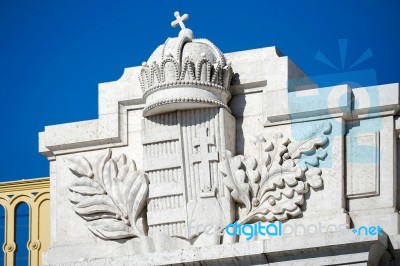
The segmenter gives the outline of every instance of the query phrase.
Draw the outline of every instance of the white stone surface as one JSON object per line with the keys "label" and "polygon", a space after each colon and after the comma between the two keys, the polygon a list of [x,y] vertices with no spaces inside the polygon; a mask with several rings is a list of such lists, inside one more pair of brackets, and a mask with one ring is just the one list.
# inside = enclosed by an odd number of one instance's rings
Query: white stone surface
{"label": "white stone surface", "polygon": [[369,162],[347,162],[347,197],[350,198],[370,196],[379,196],[379,175],[380,157],[379,152],[380,148],[379,141],[379,130],[378,132],[364,133],[353,136],[349,134],[347,136],[348,143],[347,144],[347,156],[352,158],[352,160],[356,161],[358,157],[364,156],[358,148],[360,146],[370,146],[373,150],[370,157],[371,161]]}
{"label": "white stone surface", "polygon": [[[74,262],[45,262],[44,265],[75,265],[79,266],[104,265],[131,265],[133,261],[137,265],[191,265],[196,262],[207,262],[207,265],[332,265],[337,264],[342,265],[357,263],[357,265],[368,265],[386,254],[385,250],[388,248],[388,236],[356,236],[347,229],[342,232],[319,234],[311,236],[302,236],[275,238],[250,242],[204,247],[188,248],[188,249],[165,252],[150,253],[142,255],[130,256],[116,256],[105,258],[83,258]],[[371,258],[370,253],[374,252],[375,258]],[[383,263],[379,265],[387,265]]]}
{"label": "white stone surface", "polygon": [[[162,265],[174,264],[195,265],[201,262],[207,265],[226,265],[234,263],[241,265],[373,265],[399,262],[399,205],[397,156],[399,151],[400,122],[397,116],[400,105],[399,84],[352,88],[345,84],[319,88],[288,58],[273,47],[223,54],[211,41],[194,38],[192,31],[184,26],[183,20],[189,16],[175,14],[176,20],[173,24],[182,28],[178,36],[161,44],[141,67],[126,68],[120,80],[99,84],[99,118],[94,120],[50,126],[39,134],[39,151],[50,160],[51,190],[51,247],[45,256],[44,265]],[[220,231],[235,221],[241,224],[272,223],[301,228],[297,236],[255,237],[250,242],[243,236],[231,236],[227,234],[207,233],[206,225],[220,226]],[[364,227],[383,227],[383,236],[357,235],[351,231]],[[319,226],[318,232],[306,234],[304,229]]]}

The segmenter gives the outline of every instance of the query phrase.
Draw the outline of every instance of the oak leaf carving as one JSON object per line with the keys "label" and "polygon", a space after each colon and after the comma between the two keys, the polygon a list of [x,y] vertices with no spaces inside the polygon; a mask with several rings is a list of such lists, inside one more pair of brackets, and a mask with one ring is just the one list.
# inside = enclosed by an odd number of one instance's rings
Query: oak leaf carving
{"label": "oak leaf carving", "polygon": [[220,170],[224,177],[223,182],[229,190],[234,201],[245,206],[245,212],[239,212],[239,223],[245,223],[257,221],[269,221],[284,220],[301,215],[301,207],[304,203],[304,195],[309,192],[309,186],[315,189],[323,187],[322,172],[318,167],[320,161],[325,159],[327,155],[325,148],[328,142],[328,135],[331,130],[331,123],[324,122],[310,132],[306,140],[294,142],[278,133],[273,139],[267,140],[261,136],[256,137],[254,143],[259,153],[255,156],[232,155],[228,150],[219,165]]}

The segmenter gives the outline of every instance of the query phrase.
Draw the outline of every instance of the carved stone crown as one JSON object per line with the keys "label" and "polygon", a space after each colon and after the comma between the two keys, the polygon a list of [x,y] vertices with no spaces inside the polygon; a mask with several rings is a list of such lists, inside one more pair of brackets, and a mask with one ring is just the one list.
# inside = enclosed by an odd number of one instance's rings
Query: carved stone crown
{"label": "carved stone crown", "polygon": [[153,52],[148,61],[143,63],[140,73],[140,81],[143,92],[143,98],[146,102],[146,106],[143,112],[143,116],[148,116],[183,109],[191,109],[218,106],[229,109],[227,106],[228,102],[231,97],[229,87],[233,72],[229,64],[222,53],[213,43],[206,39],[193,39],[193,32],[189,29],[185,28],[180,31],[178,38],[169,38]]}

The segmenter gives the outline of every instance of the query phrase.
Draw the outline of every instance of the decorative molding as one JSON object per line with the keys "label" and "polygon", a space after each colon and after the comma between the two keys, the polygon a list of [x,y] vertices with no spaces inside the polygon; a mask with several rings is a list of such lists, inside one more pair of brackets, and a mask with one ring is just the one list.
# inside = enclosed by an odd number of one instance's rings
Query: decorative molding
{"label": "decorative molding", "polygon": [[39,240],[35,240],[35,241],[30,242],[28,246],[30,250],[36,250],[40,249],[41,243]]}
{"label": "decorative molding", "polygon": [[197,80],[191,81],[179,80],[177,81],[168,83],[161,85],[157,85],[147,90],[143,93],[143,98],[146,99],[148,95],[152,94],[153,93],[164,89],[167,87],[183,86],[187,86],[188,85],[197,87],[200,86],[207,87],[211,90],[213,89],[217,91],[223,91],[230,94],[230,90],[214,83],[212,82],[197,81]]}
{"label": "decorative molding", "polygon": [[[40,178],[36,179],[31,179],[7,182],[0,183],[0,204],[5,208],[5,237],[3,247],[4,256],[5,260],[4,265],[11,266],[15,265],[15,253],[17,248],[28,248],[30,265],[35,266],[41,265],[43,251],[47,250],[50,244],[50,182],[49,178]],[[34,240],[20,247],[15,243],[16,217],[15,216],[16,208],[22,203],[26,203],[29,207],[29,239]]]}
{"label": "decorative molding", "polygon": [[[160,66],[154,61],[150,66],[146,63],[143,63],[139,78],[144,95],[144,96],[154,92],[155,89],[173,86],[196,86],[200,85],[214,87],[221,90],[228,91],[233,72],[229,64],[224,67],[220,61],[212,65],[209,60],[205,58],[203,58],[195,62],[186,57],[182,66],[179,65],[178,61],[172,57],[168,57],[162,61]],[[175,74],[173,79],[166,79],[166,73],[170,71]]]}
{"label": "decorative molding", "polygon": [[[361,198],[365,197],[378,196],[380,192],[380,185],[379,187],[380,179],[380,132],[374,132],[355,134],[348,134],[346,137],[346,147],[347,157],[346,168],[347,172],[346,189],[346,194],[347,198]],[[363,158],[358,158],[367,154],[369,155],[367,161],[363,161]],[[366,148],[369,150],[364,150]]]}
{"label": "decorative molding", "polygon": [[[391,116],[395,115],[400,109],[399,83],[392,83],[394,84],[377,85],[366,87],[351,88],[346,84],[329,87],[307,89],[307,90],[290,91],[286,88],[274,90],[267,90],[265,93],[265,117],[264,126],[268,127],[272,126],[311,121],[318,119],[327,119],[331,118],[342,119],[349,121],[376,117]],[[284,104],[277,109],[274,103],[275,99],[280,99]],[[375,94],[376,100],[372,101],[368,98]],[[357,102],[361,103],[357,105],[351,104]]]}
{"label": "decorative molding", "polygon": [[217,54],[219,59],[221,60],[221,64],[223,65],[227,65],[228,64],[226,59],[224,55],[221,51],[221,50],[216,47],[216,45],[209,40],[205,38],[198,38],[194,41],[208,45],[210,47],[211,47],[215,54]]}
{"label": "decorative molding", "polygon": [[42,189],[48,189],[49,187],[50,182],[49,178],[45,177],[47,178],[39,178],[22,180],[5,182],[0,182],[0,194],[12,192],[14,194],[19,191],[33,190]]}
{"label": "decorative molding", "polygon": [[13,241],[13,243],[7,243],[3,245],[3,251],[6,252],[14,252],[16,249],[16,245]]}
{"label": "decorative molding", "polygon": [[228,106],[217,100],[202,98],[195,97],[191,98],[174,98],[167,100],[161,101],[154,104],[148,105],[143,111],[143,113],[146,113],[151,110],[158,107],[170,104],[181,103],[193,103],[212,104],[221,107],[225,108],[227,111],[231,112]]}

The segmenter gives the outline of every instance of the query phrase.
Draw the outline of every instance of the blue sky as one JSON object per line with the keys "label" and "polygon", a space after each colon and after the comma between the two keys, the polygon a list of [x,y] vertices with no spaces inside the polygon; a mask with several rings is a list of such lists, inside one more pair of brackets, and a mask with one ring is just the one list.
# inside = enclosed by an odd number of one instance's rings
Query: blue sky
{"label": "blue sky", "polygon": [[[153,50],[169,36],[177,36],[178,30],[170,27],[175,9],[189,14],[191,19],[185,24],[192,29],[197,37],[205,37],[211,40],[224,52],[229,52],[276,45],[310,76],[318,76],[339,73],[351,74],[350,66],[365,52],[372,56],[353,67],[351,71],[374,70],[376,75],[371,82],[381,84],[400,81],[399,61],[400,33],[400,5],[398,1],[249,1],[191,1],[187,0],[137,1],[106,1],[98,0],[40,1],[0,0],[0,114],[1,124],[0,181],[48,176],[48,161],[37,152],[37,133],[49,125],[97,118],[97,83],[116,80],[122,75],[124,68],[139,65],[146,60]],[[347,40],[347,51],[343,69],[338,42],[342,39]],[[319,51],[338,68],[333,68],[315,58]],[[326,85],[333,80],[326,80]]]}

